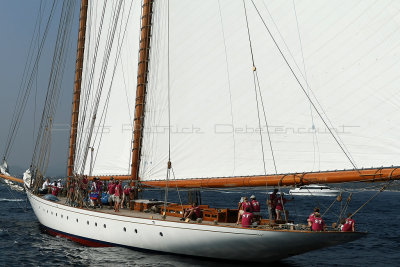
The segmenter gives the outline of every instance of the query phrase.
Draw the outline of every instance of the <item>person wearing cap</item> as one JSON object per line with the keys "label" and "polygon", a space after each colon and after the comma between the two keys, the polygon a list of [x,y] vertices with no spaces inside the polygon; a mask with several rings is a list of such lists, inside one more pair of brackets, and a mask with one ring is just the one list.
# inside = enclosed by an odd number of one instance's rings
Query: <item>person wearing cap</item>
{"label": "person wearing cap", "polygon": [[344,223],[342,228],[341,231],[346,232],[355,232],[355,220],[351,218],[353,214],[349,213],[347,219],[346,217],[345,223]]}
{"label": "person wearing cap", "polygon": [[321,218],[320,213],[316,212],[313,218],[312,219],[312,231],[323,231],[327,228],[326,227],[324,220]]}
{"label": "person wearing cap", "polygon": [[258,221],[260,217],[261,213],[260,212],[260,204],[256,199],[255,195],[253,195],[249,198],[251,199],[251,203],[254,217],[256,221]]}
{"label": "person wearing cap", "polygon": [[248,200],[248,198],[247,197],[243,197],[243,202],[240,202],[239,205],[239,209],[237,223],[235,224],[239,224],[240,220],[240,219],[244,213],[247,207],[250,209],[250,212],[253,212],[252,205]]}
{"label": "person wearing cap", "polygon": [[272,192],[269,196],[269,200],[267,201],[267,205],[269,209],[270,214],[271,214],[274,219],[276,218],[276,211],[275,213],[276,207],[278,189],[274,189],[273,194]]}
{"label": "person wearing cap", "polygon": [[319,208],[317,207],[315,207],[314,210],[314,212],[310,214],[308,220],[307,218],[308,225],[311,229],[312,226],[312,221],[315,216],[315,214],[320,212]]}

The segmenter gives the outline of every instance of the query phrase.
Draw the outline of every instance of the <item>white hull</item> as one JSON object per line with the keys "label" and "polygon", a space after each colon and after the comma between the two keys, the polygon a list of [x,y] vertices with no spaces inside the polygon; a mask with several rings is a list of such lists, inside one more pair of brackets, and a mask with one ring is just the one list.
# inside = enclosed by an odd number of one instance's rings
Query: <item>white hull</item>
{"label": "white hull", "polygon": [[45,200],[32,194],[27,191],[28,198],[39,222],[54,234],[62,235],[79,242],[78,238],[89,246],[94,244],[124,246],[132,248],[150,250],[168,253],[223,259],[247,261],[260,261],[265,262],[277,260],[320,248],[348,242],[362,237],[365,233],[317,232],[278,230],[261,230],[231,227],[168,221],[152,219],[137,218],[128,216],[110,214],[77,208]]}

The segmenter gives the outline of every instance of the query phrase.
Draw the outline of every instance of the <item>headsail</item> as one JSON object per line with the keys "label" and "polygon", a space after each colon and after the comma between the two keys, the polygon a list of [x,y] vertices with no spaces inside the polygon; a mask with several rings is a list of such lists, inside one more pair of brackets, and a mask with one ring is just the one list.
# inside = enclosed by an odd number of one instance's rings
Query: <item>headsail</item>
{"label": "headsail", "polygon": [[[77,149],[74,166],[76,173],[90,174],[90,163],[93,162],[93,175],[126,175],[130,173],[131,146],[132,136],[133,113],[135,106],[135,94],[137,70],[137,58],[140,18],[140,3],[136,1],[89,1],[82,83],[82,88],[78,124],[78,136],[76,145]],[[89,153],[89,147],[94,148],[93,153]]]}

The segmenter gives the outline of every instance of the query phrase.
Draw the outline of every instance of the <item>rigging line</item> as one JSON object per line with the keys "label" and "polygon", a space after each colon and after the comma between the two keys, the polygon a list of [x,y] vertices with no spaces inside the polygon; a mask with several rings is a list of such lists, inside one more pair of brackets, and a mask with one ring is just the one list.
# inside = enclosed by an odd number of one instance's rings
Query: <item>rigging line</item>
{"label": "rigging line", "polygon": [[[271,135],[269,129],[269,125],[267,121],[266,111],[265,108],[263,98],[261,93],[261,89],[257,71],[255,71],[256,78],[258,86],[258,89],[259,93],[264,116],[267,133],[272,156],[275,172],[276,175],[279,175],[278,174],[275,157],[271,139]],[[261,134],[261,131],[260,132]]]}
{"label": "rigging line", "polygon": [[168,74],[167,80],[168,86],[167,84],[168,109],[168,160],[167,167],[166,184],[165,189],[164,208],[165,213],[166,211],[167,202],[168,196],[168,183],[170,174],[171,166],[171,117],[170,96],[170,1],[168,0],[167,3],[167,57],[167,76]]}
{"label": "rigging line", "polygon": [[113,15],[111,27],[107,35],[107,40],[105,49],[105,53],[100,75],[99,84],[100,84],[98,89],[96,92],[95,98],[92,105],[93,112],[92,113],[91,120],[88,137],[83,148],[84,152],[83,156],[83,160],[81,168],[81,172],[83,173],[85,167],[89,149],[89,145],[91,141],[95,124],[98,109],[102,91],[103,89],[106,74],[106,70],[108,66],[111,53],[111,50],[113,46],[115,34],[117,27],[118,17],[119,17],[122,5],[122,1],[120,1],[118,6],[115,11]]}
{"label": "rigging line", "polygon": [[15,136],[18,131],[23,114],[25,110],[27,101],[30,94],[31,87],[35,76],[37,74],[37,70],[39,61],[47,35],[49,28],[51,22],[53,17],[56,4],[54,3],[58,1],[54,1],[50,14],[48,18],[45,30],[43,34],[42,41],[40,47],[38,47],[38,51],[35,59],[33,68],[31,73],[28,80],[26,80],[21,84],[20,91],[22,91],[23,84],[27,83],[25,91],[22,97],[21,103],[22,104],[18,105],[18,100],[15,107],[15,112],[20,106],[20,110],[17,114],[15,120],[12,120],[12,126],[10,126],[9,136],[7,139],[7,143],[4,155],[4,158],[8,157],[8,155],[15,141]]}
{"label": "rigging line", "polygon": [[[119,33],[119,42],[117,50],[117,55],[114,64],[113,72],[112,75],[108,92],[103,111],[100,120],[99,127],[102,128],[104,127],[108,111],[110,96],[112,89],[114,79],[118,64],[121,58],[122,48],[125,38],[128,24],[131,12],[133,2],[132,1],[128,12],[128,16],[126,21],[124,30],[122,34],[122,39],[121,36],[122,28],[122,24],[121,22]],[[97,131],[92,144],[96,144],[97,136],[100,135],[100,138],[97,146],[96,155],[94,158],[93,163],[93,167],[95,163],[100,149],[101,142],[103,135],[103,131],[99,131],[98,133]],[[127,87],[124,87],[126,95],[127,95],[126,88]],[[129,102],[127,99],[128,103],[128,111],[129,109]],[[122,66],[122,62],[121,60],[121,64]],[[121,21],[122,23],[122,18]]]}
{"label": "rigging line", "polygon": [[[36,121],[36,117],[37,99],[38,81],[38,76],[36,75],[35,87],[34,102],[33,122],[32,143],[32,152],[34,149],[35,137]],[[40,3],[39,9],[39,13],[40,21],[42,20],[42,13],[41,15],[42,9],[42,3],[43,1],[41,0]],[[38,48],[40,45],[40,24],[39,22],[38,29],[38,38],[37,36]]]}
{"label": "rigging line", "polygon": [[[92,133],[93,124],[96,114],[91,114],[86,116],[87,113],[95,112],[96,103],[98,103],[99,91],[101,91],[100,84],[96,91],[95,89],[93,95],[91,90],[88,89],[87,94],[85,94],[84,105],[83,104],[84,110],[80,113],[81,115],[80,120],[82,121],[80,135],[83,137],[79,139],[79,146],[77,149],[77,154],[76,158],[77,160],[74,165],[75,173],[79,169],[84,168],[85,156],[85,152],[87,154],[90,141],[90,137]],[[95,50],[89,76],[89,83],[87,88],[92,88],[92,84],[93,80],[95,64],[97,60],[97,53],[100,42],[100,35],[102,32],[106,7],[107,2],[103,6],[99,29],[95,43]],[[104,60],[101,66],[100,80],[103,73],[104,64]],[[88,127],[87,131],[84,131],[84,127]],[[92,102],[89,106],[89,100],[92,100]],[[106,38],[109,38],[109,32]],[[105,53],[107,54],[107,47]],[[105,45],[107,46],[107,41]]]}
{"label": "rigging line", "polygon": [[[289,48],[284,38],[280,32],[278,27],[275,22],[267,6],[266,5],[264,0],[263,2],[262,2],[276,29],[285,46],[295,65],[300,72],[301,77],[306,81],[306,83],[307,87],[313,96],[320,109],[321,109],[323,114],[325,114],[327,120],[331,126],[333,128],[334,128],[332,123],[326,113],[324,109],[318,99],[314,93],[311,89],[310,85],[307,83],[307,79],[306,78],[301,71],[301,70]],[[342,140],[341,140],[340,136],[336,136],[342,143],[347,152],[348,153],[350,152],[349,151]],[[317,141],[317,149],[319,152],[319,144]],[[320,154],[319,156],[319,170],[320,168]],[[348,155],[352,158],[351,154]]]}
{"label": "rigging line", "polygon": [[[80,130],[79,135],[83,138],[79,138],[79,143],[76,149],[77,153],[75,158],[77,161],[74,165],[75,173],[81,167],[77,166],[80,165],[82,160],[82,154],[85,150],[81,148],[87,143],[88,135],[90,130],[85,131],[85,127],[89,127],[91,116],[87,116],[88,108],[93,106],[88,105],[89,101],[91,98],[93,92],[90,90],[92,87],[94,79],[93,78],[96,64],[97,60],[97,56],[100,43],[100,38],[102,31],[107,3],[106,1],[103,5],[100,20],[100,24],[98,27],[98,32],[96,37],[94,41],[95,42],[95,46],[93,54],[93,58],[91,66],[86,68],[90,70],[89,74],[85,74],[87,82],[86,86],[87,90],[85,96],[83,100],[83,110],[78,114],[82,114],[81,115],[78,121],[80,121]],[[89,53],[86,53],[88,57],[89,59]],[[89,41],[91,39],[89,34]],[[89,65],[89,60],[87,60],[87,61]],[[90,48],[90,43],[88,45]],[[89,27],[93,28],[92,26]]]}
{"label": "rigging line", "polygon": [[[221,5],[220,0],[218,0],[219,12],[221,25],[221,29],[222,35],[224,42],[225,59],[226,65],[227,78],[229,95],[230,105],[231,119],[232,127],[234,128],[233,108],[232,96],[231,87],[230,77],[228,60],[227,51],[226,41],[224,27],[222,16]],[[232,133],[233,145],[233,170],[232,175],[234,175],[236,167],[236,147],[235,130],[233,129]]]}
{"label": "rigging line", "polygon": [[325,120],[322,115],[319,111],[301,83],[299,79],[280,48],[272,34],[261,15],[255,4],[253,0],[251,0],[251,1],[270,36],[278,50],[295,79],[306,96],[307,98],[310,102],[320,118],[334,139],[352,165],[356,171],[360,172],[355,164],[338,140]]}
{"label": "rigging line", "polygon": [[49,157],[51,141],[51,131],[53,123],[53,118],[55,113],[59,95],[61,78],[65,69],[66,61],[66,56],[70,39],[70,34],[73,18],[73,12],[75,4],[72,0],[71,3],[63,4],[62,14],[60,18],[60,25],[59,27],[55,50],[54,49],[53,59],[48,87],[48,91],[46,96],[45,105],[42,116],[33,157],[31,166],[35,166],[37,162],[36,171],[43,173],[41,169],[47,169]]}
{"label": "rigging line", "polygon": [[351,217],[352,217],[356,214],[363,208],[371,201],[380,193],[384,191],[386,188],[386,187],[390,185],[394,180],[389,180],[386,185],[385,185],[369,199],[354,212],[352,213]]}
{"label": "rigging line", "polygon": [[252,45],[250,37],[250,33],[249,29],[247,13],[246,7],[245,0],[242,0],[244,8],[244,12],[245,14],[247,31],[250,50],[252,63],[253,65],[253,81],[255,93],[257,111],[258,121],[260,129],[260,136],[261,146],[262,158],[263,162],[264,174],[266,175],[265,155],[264,150],[263,138],[261,130],[261,123],[259,105],[257,89],[256,82],[256,75],[255,73],[256,69],[254,61],[254,57],[253,52]]}
{"label": "rigging line", "polygon": [[[296,9],[295,0],[292,1],[295,16],[298,35],[300,45],[300,49],[301,53],[303,66],[304,76],[307,87],[308,90],[311,91],[308,81],[307,72],[304,55],[302,41],[299,25],[297,13]],[[309,103],[311,121],[312,125],[313,133],[313,170],[315,166],[316,148],[315,142],[318,142],[317,134],[316,134],[312,107]]]}

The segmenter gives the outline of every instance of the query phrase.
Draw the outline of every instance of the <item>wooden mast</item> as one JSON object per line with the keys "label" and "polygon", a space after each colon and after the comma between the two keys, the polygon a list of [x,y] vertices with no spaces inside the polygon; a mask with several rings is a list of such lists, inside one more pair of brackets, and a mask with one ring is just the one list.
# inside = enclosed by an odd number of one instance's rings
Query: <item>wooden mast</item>
{"label": "wooden mast", "polygon": [[75,75],[75,80],[74,95],[72,117],[71,123],[70,140],[69,150],[68,165],[68,169],[67,173],[68,181],[72,178],[74,166],[74,162],[76,149],[76,145],[77,129],[79,112],[82,75],[84,52],[85,39],[86,29],[87,13],[88,5],[88,0],[81,0],[80,18],[79,29],[77,51],[77,55]]}
{"label": "wooden mast", "polygon": [[139,169],[141,148],[143,129],[143,125],[145,101],[147,83],[148,65],[150,45],[153,0],[144,0],[142,8],[141,29],[141,33],[139,55],[138,72],[137,81],[136,102],[135,106],[134,129],[131,174],[131,179],[135,184],[135,190],[134,194],[136,199],[138,190],[137,183],[139,179],[138,174]]}

